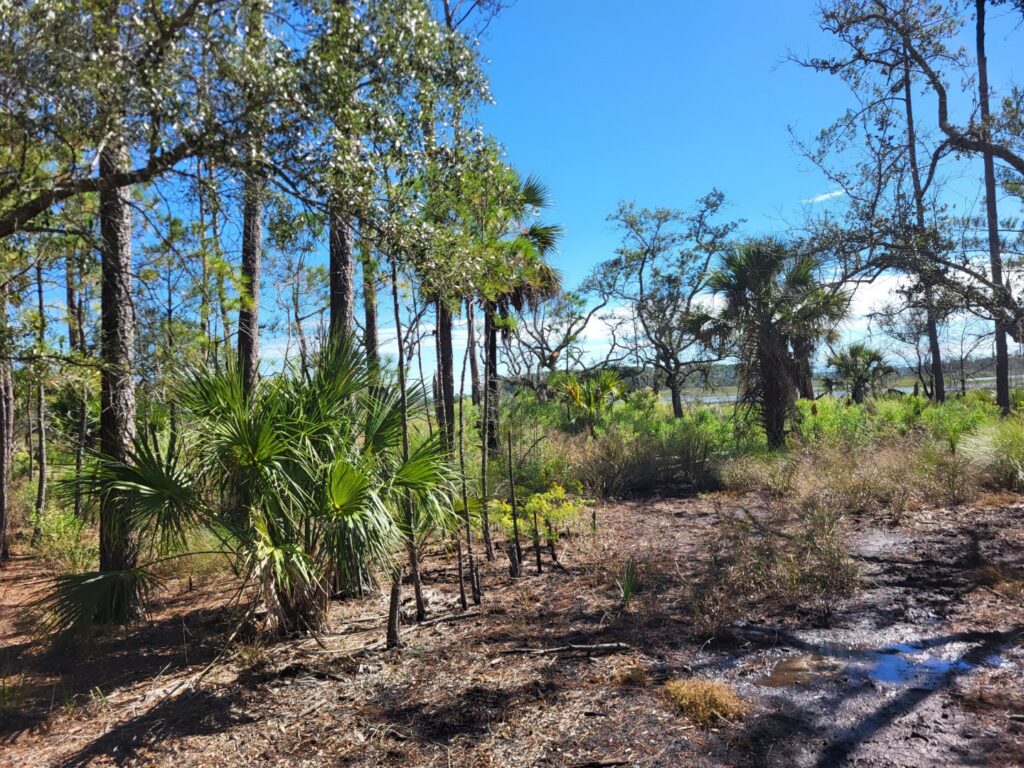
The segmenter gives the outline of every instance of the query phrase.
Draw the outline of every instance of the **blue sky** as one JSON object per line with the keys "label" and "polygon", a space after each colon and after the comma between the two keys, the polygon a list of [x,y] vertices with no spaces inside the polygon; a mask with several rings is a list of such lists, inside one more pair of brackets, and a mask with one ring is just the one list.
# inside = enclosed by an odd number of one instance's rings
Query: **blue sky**
{"label": "blue sky", "polygon": [[[840,115],[851,104],[848,87],[837,78],[809,71],[785,60],[788,55],[826,55],[834,51],[832,39],[817,27],[814,2],[697,3],[680,0],[640,0],[626,4],[609,0],[520,0],[493,21],[482,42],[495,103],[482,112],[484,126],[507,147],[509,160],[524,172],[537,174],[549,185],[555,205],[546,218],[564,225],[565,233],[556,262],[572,287],[598,262],[610,256],[618,240],[605,218],[622,198],[648,206],[686,207],[715,186],[731,200],[730,217],[747,219],[746,234],[777,232],[802,219],[802,202],[833,190],[794,148],[787,126],[807,140]],[[1007,12],[990,13],[989,51],[992,85],[1007,81],[1022,64],[1018,49],[1024,34],[1006,40],[1011,26]]]}

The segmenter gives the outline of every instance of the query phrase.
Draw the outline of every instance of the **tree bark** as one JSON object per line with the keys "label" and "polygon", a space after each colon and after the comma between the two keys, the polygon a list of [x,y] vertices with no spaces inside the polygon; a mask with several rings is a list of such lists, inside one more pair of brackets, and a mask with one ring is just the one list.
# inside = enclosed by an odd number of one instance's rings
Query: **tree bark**
{"label": "tree bark", "polygon": [[[77,255],[74,251],[66,258],[66,319],[69,347],[72,354],[84,358],[86,353],[84,331],[84,310],[78,287],[81,269]],[[80,476],[83,466],[88,423],[87,402],[87,385],[83,382],[76,391],[72,414],[76,421],[74,452],[75,476]],[[81,518],[83,506],[82,489],[76,484],[73,495],[73,507],[76,518]]]}
{"label": "tree bark", "polygon": [[[393,306],[398,350],[398,372],[402,429],[403,462],[409,462],[409,438],[405,356],[397,282],[398,278],[397,266],[392,259],[391,269]],[[406,542],[415,597],[417,622],[426,619],[426,610],[422,592],[418,554],[415,538],[414,518],[411,498],[406,491],[403,508],[407,540]]]}
{"label": "tree bark", "polygon": [[258,376],[259,356],[259,312],[263,243],[263,180],[257,177],[250,171],[245,180],[243,194],[243,228],[241,262],[241,300],[238,323],[238,361],[245,392],[251,392]]}
{"label": "tree bark", "polygon": [[497,344],[498,330],[496,324],[496,305],[492,302],[485,302],[484,309],[485,326],[484,331],[485,341],[484,380],[484,413],[486,440],[486,447],[489,454],[496,455],[500,448],[498,429],[498,411],[499,403],[497,357]]}
{"label": "tree bark", "polygon": [[[905,51],[903,80],[908,154],[915,205],[916,226],[914,252],[918,255],[920,238],[924,236],[926,227],[924,194],[917,155],[917,139],[913,103],[912,76],[909,59]],[[939,343],[937,315],[931,281],[927,273],[927,267],[923,270],[917,265],[925,286],[926,322],[929,341],[930,361],[933,386],[932,391],[935,401],[940,403],[945,401],[945,387],[941,348]]]}
{"label": "tree bark", "polygon": [[677,376],[673,374],[667,378],[667,384],[671,394],[671,400],[674,418],[682,418],[684,414],[681,391],[681,387]]}
{"label": "tree bark", "polygon": [[8,298],[9,286],[5,281],[0,287],[0,562],[9,559],[8,528],[10,505],[10,472],[12,463],[14,432],[14,394],[8,343]]}
{"label": "tree bark", "polygon": [[[263,121],[257,104],[245,152],[248,163],[243,184],[243,222],[241,264],[241,301],[239,313],[238,344],[239,368],[246,393],[251,393],[258,377],[259,357],[259,331],[260,285],[262,270],[265,181],[258,167],[258,157],[263,140]],[[263,0],[249,0],[246,37],[248,47],[254,57],[262,56],[265,43]]]}
{"label": "tree bark", "polygon": [[376,272],[377,266],[373,257],[371,246],[364,236],[360,250],[364,315],[364,344],[368,367],[372,374],[379,369],[377,301],[377,285]]}
{"label": "tree bark", "polygon": [[[39,535],[39,524],[45,511],[47,488],[48,463],[46,439],[45,382],[45,364],[41,359],[36,366],[36,405],[37,409],[36,418],[38,427],[37,438],[39,468],[35,504],[36,519],[34,536]],[[37,261],[36,269],[37,306],[39,314],[37,333],[37,345],[40,355],[44,353],[46,326],[43,284],[43,271],[41,261]]]}
{"label": "tree bark", "polygon": [[435,302],[436,316],[436,331],[438,390],[438,405],[437,412],[440,430],[445,447],[451,453],[454,448],[454,372],[452,330],[453,332],[453,313],[446,303],[440,299]]}
{"label": "tree bark", "polygon": [[471,297],[467,297],[465,302],[467,321],[467,339],[471,385],[471,401],[474,406],[479,407],[481,401],[480,388],[480,380],[476,347],[476,313],[475,302]]}
{"label": "tree bark", "polygon": [[[100,452],[109,458],[119,461],[128,461],[135,437],[135,415],[134,342],[135,316],[132,298],[132,258],[131,254],[132,220],[129,188],[122,187],[102,193],[100,198],[101,264],[102,281],[101,304],[101,387]],[[100,499],[100,570],[116,571],[134,568],[137,562],[138,539],[128,520],[125,498],[118,494],[107,494]],[[127,152],[105,147],[100,156],[101,173],[111,174],[127,160]],[[108,606],[112,616],[118,615],[117,606]]]}
{"label": "tree bark", "polygon": [[[991,150],[990,99],[985,42],[985,21],[986,5],[985,0],[976,0],[976,53],[977,57],[981,127],[984,138],[983,154],[988,241],[992,282],[997,285],[1000,292],[1005,291],[1002,270],[1003,266],[1000,250],[996,187],[993,154]],[[996,392],[997,403],[1004,416],[1010,412],[1009,383],[1009,367],[1006,326],[999,314],[1006,303],[1003,296],[996,296],[997,318],[995,322]]]}
{"label": "tree bark", "polygon": [[329,210],[329,251],[330,317],[329,334],[333,337],[347,337],[352,334],[354,318],[354,280],[355,266],[352,220],[342,212],[337,205],[332,204]]}

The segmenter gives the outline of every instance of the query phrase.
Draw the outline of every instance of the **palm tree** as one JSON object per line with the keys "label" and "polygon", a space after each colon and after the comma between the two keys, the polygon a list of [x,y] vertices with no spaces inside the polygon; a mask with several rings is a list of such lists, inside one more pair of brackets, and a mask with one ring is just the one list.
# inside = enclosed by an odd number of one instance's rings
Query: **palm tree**
{"label": "palm tree", "polygon": [[490,210],[481,212],[477,229],[480,247],[487,255],[487,274],[483,286],[481,300],[484,311],[485,370],[484,374],[485,424],[488,451],[494,454],[499,450],[498,411],[497,339],[500,327],[512,312],[556,296],[561,289],[561,274],[545,260],[563,234],[560,226],[530,220],[536,213],[550,206],[549,190],[535,177],[519,178],[511,168],[505,170],[515,178],[514,193]]}
{"label": "palm tree", "polygon": [[828,364],[833,373],[825,381],[830,388],[838,385],[847,391],[852,401],[859,404],[863,402],[867,394],[876,392],[882,385],[885,379],[895,372],[893,368],[887,364],[881,352],[860,342],[849,345],[845,350],[835,353],[829,357]]}
{"label": "palm tree", "polygon": [[[80,481],[95,499],[115,493],[126,500],[129,520],[139,531],[149,557],[146,564],[125,570],[63,576],[46,602],[55,630],[83,630],[96,623],[96,606],[110,601],[110,595],[143,593],[156,581],[154,566],[166,559],[190,554],[187,545],[195,529],[204,529],[222,543],[213,549],[229,559],[244,581],[239,594],[249,596],[248,619],[265,610],[264,630],[280,633],[321,631],[333,585],[363,579],[374,565],[392,571],[399,569],[399,553],[406,542],[451,529],[457,523],[452,504],[454,476],[438,439],[414,434],[408,452],[403,451],[402,396],[396,383],[379,375],[372,381],[364,361],[347,339],[337,338],[320,351],[307,378],[295,373],[258,381],[248,394],[242,374],[233,365],[224,371],[196,371],[189,374],[177,393],[187,429],[180,435],[140,440],[128,459],[102,458]],[[423,414],[427,406],[423,391],[409,390],[406,403],[414,416]],[[411,527],[405,509],[408,502],[414,511]]]}
{"label": "palm tree", "polygon": [[724,298],[725,303],[719,314],[722,329],[734,339],[739,357],[738,373],[744,404],[759,406],[769,447],[782,447],[785,439],[785,420],[795,403],[800,375],[800,363],[794,347],[832,335],[834,327],[845,315],[849,300],[844,292],[831,290],[820,283],[816,275],[817,263],[812,257],[794,252],[779,240],[763,239],[739,244],[725,254],[719,269],[713,274],[709,283],[712,289]]}

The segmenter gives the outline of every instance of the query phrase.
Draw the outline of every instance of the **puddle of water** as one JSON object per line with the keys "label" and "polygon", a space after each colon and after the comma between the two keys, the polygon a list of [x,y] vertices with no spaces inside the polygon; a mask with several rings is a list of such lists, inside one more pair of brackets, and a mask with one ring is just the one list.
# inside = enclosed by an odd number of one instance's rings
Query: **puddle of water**
{"label": "puddle of water", "polygon": [[814,653],[792,654],[777,661],[769,674],[755,681],[760,686],[781,688],[807,685],[842,675],[863,676],[882,683],[897,685],[934,681],[948,674],[962,674],[980,666],[996,667],[1003,663],[1002,657],[997,655],[988,656],[977,666],[958,658],[945,659],[930,655],[925,648],[911,644],[897,644],[880,650],[868,650],[823,648]]}

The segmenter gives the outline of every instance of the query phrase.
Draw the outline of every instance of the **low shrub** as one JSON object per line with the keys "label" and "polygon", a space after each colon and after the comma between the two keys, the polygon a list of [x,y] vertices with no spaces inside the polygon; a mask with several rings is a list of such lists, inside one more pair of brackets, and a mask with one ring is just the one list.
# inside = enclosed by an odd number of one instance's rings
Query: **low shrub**
{"label": "low shrub", "polygon": [[1024,491],[1024,420],[1019,416],[1013,416],[986,426],[964,441],[962,452],[974,462],[988,483],[996,487],[1017,491]]}
{"label": "low shrub", "polygon": [[697,632],[707,636],[721,635],[732,624],[757,612],[802,609],[825,621],[829,620],[839,602],[853,594],[858,582],[858,570],[848,551],[842,513],[829,506],[820,498],[784,512],[777,509],[759,519],[748,513],[740,515],[720,514],[709,547],[708,555],[700,567],[699,576],[690,596],[691,613]]}
{"label": "low shrub", "polygon": [[78,573],[94,570],[98,562],[98,541],[93,530],[69,510],[50,510],[41,515],[33,515],[33,527],[40,533],[34,538],[33,546],[37,555],[56,571],[64,573]]}
{"label": "low shrub", "polygon": [[664,685],[662,691],[665,698],[677,711],[687,717],[700,728],[708,728],[719,721],[732,722],[741,718],[745,710],[744,702],[729,686],[722,682],[708,679],[693,678],[672,680]]}

